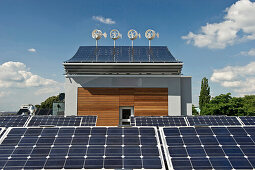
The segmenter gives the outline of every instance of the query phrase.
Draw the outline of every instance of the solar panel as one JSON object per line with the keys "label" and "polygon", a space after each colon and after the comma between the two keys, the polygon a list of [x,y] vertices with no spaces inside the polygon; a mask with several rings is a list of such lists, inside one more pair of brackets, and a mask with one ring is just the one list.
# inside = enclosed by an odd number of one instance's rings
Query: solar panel
{"label": "solar panel", "polygon": [[66,117],[60,116],[33,116],[29,123],[28,122],[28,126],[41,126],[45,125],[62,126],[80,126],[80,124],[82,119],[81,117],[67,116]]}
{"label": "solar panel", "polygon": [[23,127],[27,121],[29,117],[30,116],[18,116],[14,115],[16,116],[0,116],[0,127]]}
{"label": "solar panel", "polygon": [[97,118],[97,116],[82,116],[82,119],[81,126],[96,126]]}
{"label": "solar panel", "polygon": [[131,116],[130,119],[131,126],[135,126],[135,117],[133,116]]}
{"label": "solar panel", "polygon": [[31,120],[29,121],[28,126],[42,126],[46,125],[59,126],[95,126],[96,122],[97,116],[83,116],[79,117],[75,116],[64,116],[66,117],[60,116],[33,116]]}
{"label": "solar panel", "polygon": [[152,117],[148,117],[142,116],[144,117],[135,117],[135,125],[138,126],[170,126],[187,126],[186,122],[184,117],[172,116],[168,116]]}
{"label": "solar panel", "polygon": [[209,126],[224,125],[240,125],[242,124],[238,121],[237,117],[231,116],[188,116],[187,119],[190,125],[190,126],[203,125]]}
{"label": "solar panel", "polygon": [[255,126],[244,127],[238,126],[212,126],[210,127],[160,127],[160,131],[164,147],[165,154],[169,169],[238,169],[255,169]]}
{"label": "solar panel", "polygon": [[157,134],[155,132],[155,128],[149,127],[132,127],[128,128],[112,127],[60,127],[46,128],[39,127],[35,128],[12,128],[8,129],[9,133],[2,140],[0,147],[0,169],[57,169],[107,169],[165,169]]}
{"label": "solar panel", "polygon": [[253,116],[242,116],[238,117],[240,118],[244,125],[255,125],[255,117]]}
{"label": "solar panel", "polygon": [[130,46],[116,46],[114,49],[113,46],[97,46],[99,47],[91,46],[81,46],[76,53],[70,60],[66,61],[66,63],[81,62],[172,62],[176,63],[179,62],[172,55],[166,46],[151,46],[150,48],[147,46],[134,46],[133,48]]}

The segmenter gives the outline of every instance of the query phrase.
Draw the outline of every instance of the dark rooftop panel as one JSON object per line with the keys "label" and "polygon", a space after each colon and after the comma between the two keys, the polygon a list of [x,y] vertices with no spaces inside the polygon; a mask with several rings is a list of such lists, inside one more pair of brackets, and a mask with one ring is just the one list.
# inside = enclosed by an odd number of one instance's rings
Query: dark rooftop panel
{"label": "dark rooftop panel", "polygon": [[141,63],[145,62],[163,62],[180,63],[180,61],[176,60],[170,52],[166,46],[151,46],[150,48],[147,46],[134,46],[133,48],[130,46],[118,46],[114,48],[113,46],[97,46],[99,47],[91,46],[81,46],[73,57],[69,60],[64,63],[75,63],[86,62],[91,63],[89,62],[101,63],[110,62],[108,63],[114,62],[118,63],[127,62]]}

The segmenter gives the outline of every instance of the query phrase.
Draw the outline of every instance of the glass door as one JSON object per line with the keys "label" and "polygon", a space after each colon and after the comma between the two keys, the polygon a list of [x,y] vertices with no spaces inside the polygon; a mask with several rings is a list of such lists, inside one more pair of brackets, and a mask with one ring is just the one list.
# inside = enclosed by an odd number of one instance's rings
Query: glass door
{"label": "glass door", "polygon": [[131,122],[131,118],[130,117],[134,115],[133,111],[134,109],[133,107],[127,106],[123,107],[125,106],[121,106],[120,109],[120,119],[119,123],[120,122],[119,124],[123,126],[130,126]]}

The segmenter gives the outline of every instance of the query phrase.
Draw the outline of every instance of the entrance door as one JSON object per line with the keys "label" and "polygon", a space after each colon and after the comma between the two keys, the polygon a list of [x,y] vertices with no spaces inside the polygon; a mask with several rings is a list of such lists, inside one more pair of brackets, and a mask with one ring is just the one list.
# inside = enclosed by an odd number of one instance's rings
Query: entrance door
{"label": "entrance door", "polygon": [[119,125],[126,126],[130,126],[131,122],[131,118],[130,117],[134,115],[134,109],[133,107],[125,106],[126,107],[122,106],[120,108],[120,118]]}

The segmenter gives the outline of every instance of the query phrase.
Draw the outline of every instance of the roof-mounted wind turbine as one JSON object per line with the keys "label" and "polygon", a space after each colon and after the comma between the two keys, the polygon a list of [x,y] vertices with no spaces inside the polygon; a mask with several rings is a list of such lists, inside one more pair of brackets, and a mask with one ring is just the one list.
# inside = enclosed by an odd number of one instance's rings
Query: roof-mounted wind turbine
{"label": "roof-mounted wind turbine", "polygon": [[159,33],[157,33],[153,30],[152,29],[148,29],[145,33],[145,37],[149,40],[149,49],[151,45],[151,39],[152,41],[155,37],[159,38]]}
{"label": "roof-mounted wind turbine", "polygon": [[128,37],[132,42],[132,49],[133,47],[133,40],[137,39],[138,37],[141,38],[140,32],[139,34],[136,30],[132,29],[128,31]]}
{"label": "roof-mounted wind turbine", "polygon": [[122,38],[122,34],[116,29],[113,29],[112,31],[111,29],[110,36],[114,41],[114,49],[115,47],[115,41],[120,38]]}
{"label": "roof-mounted wind turbine", "polygon": [[96,29],[92,31],[92,39],[93,37],[96,41],[96,48],[98,45],[98,40],[102,38],[100,37],[104,36],[106,39],[107,35],[106,33],[102,33],[102,32],[103,31]]}

